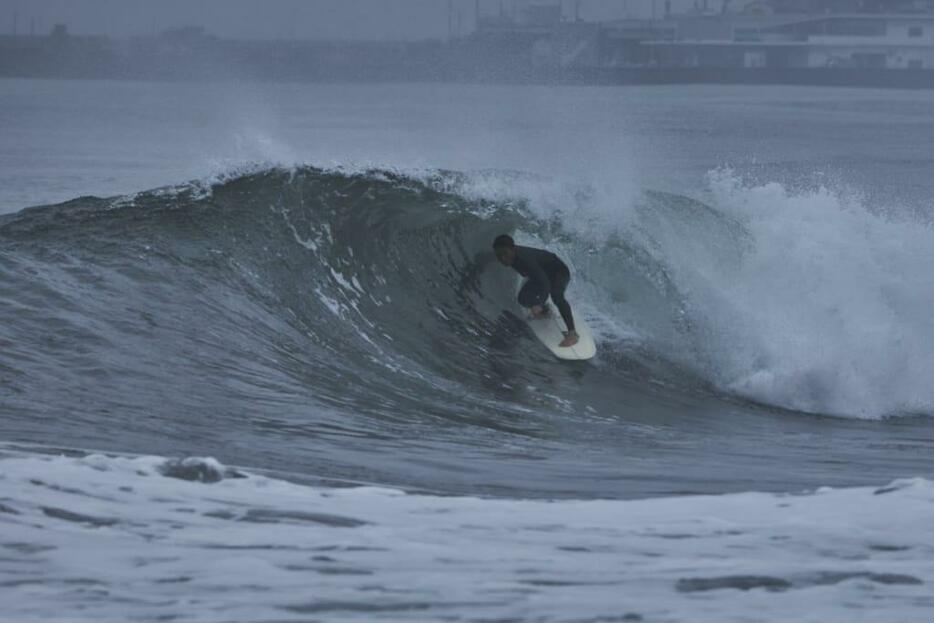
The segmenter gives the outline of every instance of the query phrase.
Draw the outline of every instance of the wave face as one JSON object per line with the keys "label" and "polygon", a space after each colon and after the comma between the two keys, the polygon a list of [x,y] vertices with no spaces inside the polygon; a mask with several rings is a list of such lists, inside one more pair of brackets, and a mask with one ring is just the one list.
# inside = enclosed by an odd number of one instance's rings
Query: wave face
{"label": "wave face", "polygon": [[[792,198],[781,188],[747,188],[715,178],[710,190],[717,209],[685,197],[652,191],[602,220],[580,217],[597,199],[580,189],[559,197],[568,211],[552,211],[547,203],[501,191],[541,183],[515,174],[467,176],[436,171],[416,178],[383,171],[353,173],[300,168],[266,170],[116,199],[80,198],[60,205],[29,209],[0,220],[0,368],[4,377],[0,395],[14,438],[50,442],[49,431],[74,446],[171,453],[209,451],[231,460],[348,479],[435,486],[427,471],[492,492],[521,480],[528,489],[561,494],[560,478],[575,478],[574,492],[600,494],[625,455],[634,480],[658,472],[660,455],[680,481],[639,493],[701,490],[721,472],[734,489],[748,487],[734,469],[749,458],[738,449],[735,461],[710,457],[705,474],[690,475],[700,459],[683,448],[719,438],[737,409],[755,419],[742,434],[718,443],[725,454],[770,435],[781,417],[748,400],[789,409],[860,417],[933,412],[934,395],[922,377],[934,364],[921,339],[934,336],[929,315],[921,314],[926,276],[903,260],[890,236],[911,253],[930,254],[930,232],[855,211],[825,195]],[[516,275],[494,263],[488,246],[495,235],[507,231],[554,249],[575,269],[570,301],[598,334],[601,355],[595,362],[573,366],[557,361],[530,336],[512,300]],[[823,212],[807,202],[831,202]]]}

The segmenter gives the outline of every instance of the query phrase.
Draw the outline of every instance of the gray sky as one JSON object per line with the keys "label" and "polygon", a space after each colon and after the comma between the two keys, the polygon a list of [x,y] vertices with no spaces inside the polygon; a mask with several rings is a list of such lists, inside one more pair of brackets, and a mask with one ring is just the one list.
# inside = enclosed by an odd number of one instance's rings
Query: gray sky
{"label": "gray sky", "polygon": [[[234,38],[414,39],[446,37],[448,28],[447,0],[0,0],[0,32],[8,33],[13,30],[14,14],[18,14],[17,29],[20,34],[28,33],[33,24],[37,33],[47,33],[53,23],[65,23],[74,34],[138,35],[189,25],[205,26],[211,34]],[[581,0],[581,16],[585,19],[608,19],[626,16],[648,16],[652,10],[653,0]],[[474,28],[475,0],[453,0],[455,14],[460,16],[461,29],[465,34]],[[496,13],[501,5],[508,11],[514,1],[521,7],[536,0],[479,0],[482,13]],[[677,10],[693,5],[693,0],[672,0],[673,7]],[[563,0],[565,15],[573,15],[573,0]],[[660,16],[664,6],[664,0],[655,0],[656,10]]]}

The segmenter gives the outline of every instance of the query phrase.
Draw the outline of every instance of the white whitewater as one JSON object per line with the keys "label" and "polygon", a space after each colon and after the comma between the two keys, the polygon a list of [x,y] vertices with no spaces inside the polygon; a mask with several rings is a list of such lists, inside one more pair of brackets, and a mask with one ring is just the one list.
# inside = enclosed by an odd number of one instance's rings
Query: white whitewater
{"label": "white whitewater", "polygon": [[663,621],[715,622],[761,620],[832,621],[927,621],[934,606],[934,483],[921,479],[900,480],[881,488],[824,489],[797,495],[753,493],[630,501],[524,501],[409,494],[399,490],[370,487],[332,489],[301,485],[228,469],[212,459],[168,460],[160,457],[44,456],[10,449],[0,461],[0,575],[0,594],[5,620],[22,622],[54,620],[108,622],[168,619],[192,621],[422,620]]}

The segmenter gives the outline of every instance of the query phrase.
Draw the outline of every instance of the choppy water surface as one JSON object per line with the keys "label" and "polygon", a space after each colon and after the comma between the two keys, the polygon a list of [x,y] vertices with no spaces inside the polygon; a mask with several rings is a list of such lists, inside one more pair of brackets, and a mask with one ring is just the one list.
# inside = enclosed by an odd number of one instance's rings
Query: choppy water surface
{"label": "choppy water surface", "polygon": [[[368,484],[422,492],[416,507],[346,494],[362,525],[378,524],[381,505],[397,514],[453,513],[456,534],[466,535],[477,525],[469,510],[435,504],[437,494],[495,497],[488,511],[528,513],[526,498],[585,500],[749,491],[796,492],[821,486],[882,485],[896,478],[930,477],[934,466],[934,321],[932,315],[934,244],[924,150],[934,136],[924,93],[748,89],[558,89],[406,85],[373,87],[271,86],[267,88],[6,81],[0,157],[0,333],[0,429],[9,477],[1,480],[0,519],[16,527],[28,550],[36,525],[103,530],[149,522],[121,511],[132,474],[165,477],[164,458],[46,457],[63,449],[171,457],[214,456],[229,465],[307,484],[264,506],[251,488],[286,486],[250,476],[241,510],[223,520],[314,523],[328,513],[326,484]],[[515,276],[492,260],[489,242],[501,232],[554,250],[573,267],[570,301],[598,336],[599,356],[586,363],[558,362],[530,335],[512,298]],[[743,566],[742,574],[700,566],[684,577],[655,569],[666,590],[691,603],[711,590],[778,591],[824,585],[831,601],[858,584],[902,594],[906,613],[927,606],[914,587],[930,576],[925,566],[905,574],[886,561],[866,569],[832,556],[832,569],[796,569],[793,556],[781,570]],[[367,588],[338,582],[331,587],[355,596],[283,605],[287,618],[322,612],[415,619],[358,592]],[[563,576],[531,584],[495,567],[511,596],[490,611],[521,617],[536,615],[530,586],[571,586]],[[576,502],[566,501],[556,536],[529,546],[527,553],[583,551]],[[163,501],[189,495],[193,512],[215,518],[212,493],[163,482],[150,492],[153,513],[175,522]],[[883,525],[868,522],[860,548],[923,560],[920,532],[885,550]],[[929,503],[929,482],[919,479],[892,498],[907,512]],[[648,506],[613,500],[597,510],[595,530]],[[409,547],[419,538],[399,530],[346,546]],[[718,504],[765,515],[778,498],[725,497]],[[725,528],[725,536],[755,532],[757,547],[784,536],[777,524]],[[631,614],[675,621],[688,610],[654,610],[642,602]],[[689,497],[665,500],[684,521],[695,512]],[[465,617],[484,597],[466,593],[463,605],[443,605]],[[421,595],[412,611],[436,613],[440,598]],[[606,594],[597,582],[577,595],[590,601]],[[802,511],[817,526],[822,504],[808,502]],[[32,486],[62,502],[30,503]],[[839,512],[826,518],[833,534],[847,529]],[[596,607],[578,618],[627,614]],[[744,613],[728,599],[709,611]],[[616,536],[636,547],[643,530]],[[24,558],[7,569],[16,576],[32,563]],[[85,508],[85,494],[111,502]],[[69,581],[51,574],[38,585]],[[537,531],[523,518],[517,532]],[[85,475],[68,484],[68,469]],[[654,508],[645,521],[665,520]],[[554,610],[552,620],[576,620]]]}

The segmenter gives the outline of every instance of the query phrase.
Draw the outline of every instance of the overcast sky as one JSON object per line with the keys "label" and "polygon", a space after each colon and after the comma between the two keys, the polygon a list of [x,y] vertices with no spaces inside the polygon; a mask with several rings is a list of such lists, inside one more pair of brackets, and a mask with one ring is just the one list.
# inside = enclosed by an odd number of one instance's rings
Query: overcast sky
{"label": "overcast sky", "polygon": [[[38,33],[47,33],[53,23],[65,23],[74,34],[139,35],[189,25],[204,26],[213,34],[223,37],[240,38],[412,39],[446,37],[448,30],[448,0],[0,0],[0,32],[11,33],[15,20],[19,34],[29,33],[32,27]],[[653,0],[581,0],[581,18],[596,20],[630,16],[649,16],[652,11]],[[465,34],[474,28],[475,0],[452,0],[455,15]],[[481,13],[497,13],[502,5],[508,13],[515,2],[520,9],[530,3],[555,3],[559,0],[480,0]],[[693,5],[693,0],[672,0],[673,8],[677,10]],[[572,16],[574,0],[563,0],[565,15]],[[654,0],[658,16],[663,12],[664,0]]]}

